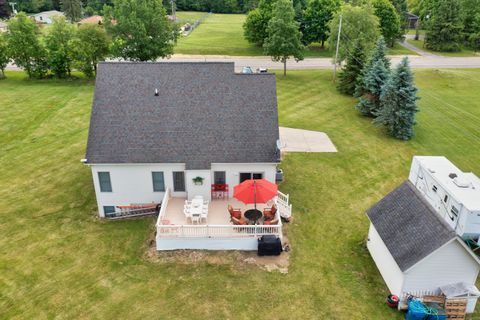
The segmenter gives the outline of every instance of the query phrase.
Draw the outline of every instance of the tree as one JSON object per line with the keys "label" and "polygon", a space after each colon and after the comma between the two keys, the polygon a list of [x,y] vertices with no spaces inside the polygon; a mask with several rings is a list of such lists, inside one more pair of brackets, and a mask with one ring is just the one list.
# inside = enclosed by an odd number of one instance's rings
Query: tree
{"label": "tree", "polygon": [[29,77],[43,77],[48,71],[48,65],[46,59],[46,50],[40,42],[38,38],[38,27],[26,14],[21,12],[16,15],[15,17],[10,19],[8,23],[7,40],[10,56],[17,66],[24,69],[27,73]]}
{"label": "tree", "polygon": [[478,51],[480,50],[480,13],[477,13],[473,22],[472,27],[472,31],[468,38],[469,44],[469,45],[473,50]]}
{"label": "tree", "polygon": [[329,28],[329,24],[333,17],[333,15],[339,8],[340,4],[338,0],[312,0],[308,2],[303,18],[303,40],[305,44],[309,44],[313,42],[320,42],[323,49],[324,43],[328,38],[330,30]]}
{"label": "tree", "polygon": [[464,29],[463,30],[466,40],[471,35],[477,32],[476,27],[476,20],[477,15],[480,15],[480,0],[461,0],[461,16],[463,20]]}
{"label": "tree", "polygon": [[461,45],[463,25],[460,14],[460,4],[459,0],[436,0],[436,5],[433,9],[432,17],[427,24],[427,30],[425,40],[425,44],[426,48],[436,51],[445,51],[447,52],[460,51]]}
{"label": "tree", "polygon": [[407,18],[408,8],[408,4],[407,0],[390,0],[393,5],[395,8],[400,19],[401,28],[404,32],[408,27],[408,22]]}
{"label": "tree", "polygon": [[392,3],[388,0],[375,0],[373,3],[375,10],[375,15],[379,18],[380,22],[380,29],[383,36],[390,47],[393,47],[395,41],[401,34],[401,28],[400,19],[396,10]]}
{"label": "tree", "polygon": [[372,6],[367,5],[360,7],[347,4],[342,7],[340,11],[336,13],[330,24],[330,32],[329,43],[332,47],[336,47],[338,32],[339,16],[343,15],[343,20],[339,51],[339,60],[336,62],[341,62],[346,59],[349,53],[353,51],[353,46],[357,40],[362,42],[367,52],[373,48],[377,39],[380,34],[379,27],[379,20],[374,14]]}
{"label": "tree", "polygon": [[302,34],[299,30],[299,24],[294,20],[295,14],[291,0],[278,0],[274,7],[273,17],[271,19],[268,24],[267,31],[268,36],[263,45],[265,53],[271,56],[273,61],[281,61],[284,65],[284,77],[286,74],[286,62],[292,55],[296,61],[303,60],[303,53],[304,47],[301,42],[301,38]]}
{"label": "tree", "polygon": [[82,15],[81,8],[81,4],[80,0],[62,0],[62,9],[65,15],[71,22],[75,22],[81,19]]}
{"label": "tree", "polygon": [[5,69],[10,60],[10,56],[9,58],[6,36],[2,34],[0,34],[0,73],[1,71],[0,79],[6,78],[5,77]]}
{"label": "tree", "polygon": [[8,1],[6,0],[0,0],[0,19],[4,19],[9,18],[11,13],[11,9]]}
{"label": "tree", "polygon": [[101,26],[92,24],[84,24],[79,26],[74,43],[74,48],[75,66],[80,70],[88,77],[96,76],[97,67],[97,63],[105,59],[109,52],[109,42],[105,31]]}
{"label": "tree", "polygon": [[357,104],[357,108],[363,115],[370,116],[374,116],[374,112],[380,108],[379,99],[380,101],[381,88],[387,78],[388,79],[390,67],[390,61],[386,56],[386,45],[382,35],[378,40],[375,48],[371,54],[370,58],[366,64],[359,77],[357,77],[357,82],[355,90],[355,96],[361,101]]}
{"label": "tree", "polygon": [[63,78],[68,74],[70,77],[72,68],[73,56],[73,49],[72,42],[75,31],[73,25],[67,23],[64,17],[55,17],[51,28],[45,38],[48,52],[48,59],[51,70],[58,78]]}
{"label": "tree", "polygon": [[338,89],[341,93],[354,96],[356,86],[366,62],[366,58],[365,49],[361,41],[357,40],[355,43],[352,54],[348,56],[346,60],[346,65],[342,69],[342,71],[339,76],[339,80]]}
{"label": "tree", "polygon": [[416,96],[417,90],[414,84],[412,71],[409,66],[409,62],[406,56],[399,65],[398,65],[385,85],[381,97],[381,108],[376,112],[377,117],[373,122],[379,124],[386,126],[388,133],[398,139],[404,140],[408,140],[412,138],[414,134],[415,114],[418,110],[416,102],[419,98]]}
{"label": "tree", "polygon": [[153,61],[161,57],[163,58],[172,54],[174,45],[177,38],[177,31],[172,23],[167,20],[166,13],[161,0],[114,0],[114,7],[106,7],[104,10],[105,15],[104,22],[108,32],[112,33],[113,39],[112,53],[116,56],[127,60],[138,61]]}
{"label": "tree", "polygon": [[267,30],[268,24],[272,16],[273,8],[273,4],[278,0],[260,0],[259,4],[257,9],[250,11],[247,16],[246,20],[243,26],[244,32],[244,36],[249,42],[258,46],[262,46],[267,36]]}

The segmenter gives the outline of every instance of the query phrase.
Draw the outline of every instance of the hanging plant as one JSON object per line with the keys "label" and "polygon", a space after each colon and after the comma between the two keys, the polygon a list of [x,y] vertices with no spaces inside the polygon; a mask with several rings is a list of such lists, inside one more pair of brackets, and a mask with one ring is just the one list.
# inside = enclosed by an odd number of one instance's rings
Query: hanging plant
{"label": "hanging plant", "polygon": [[204,178],[202,177],[196,176],[198,177],[196,177],[192,179],[195,185],[202,185],[203,183]]}

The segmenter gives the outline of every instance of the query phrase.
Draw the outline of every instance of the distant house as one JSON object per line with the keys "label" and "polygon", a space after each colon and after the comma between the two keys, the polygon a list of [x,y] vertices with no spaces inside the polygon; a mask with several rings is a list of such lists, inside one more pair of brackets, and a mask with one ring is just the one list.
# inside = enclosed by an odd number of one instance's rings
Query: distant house
{"label": "distant house", "polygon": [[418,16],[412,13],[406,13],[406,17],[407,23],[409,29],[416,29],[418,24],[419,18]]}
{"label": "distant house", "polygon": [[[234,186],[248,179],[265,179],[275,184],[277,166],[280,161],[278,121],[275,74],[235,74],[233,63],[154,63],[102,62],[98,66],[95,92],[85,162],[91,168],[100,217],[117,217],[126,208],[161,204],[157,226],[157,246],[158,250],[183,249],[233,249],[256,250],[258,235],[273,234],[281,237],[281,222],[278,218],[276,225],[267,227],[262,225],[244,227],[248,232],[239,233],[231,223],[227,205],[233,205],[236,209],[245,207],[232,198]],[[200,196],[208,205],[208,218],[199,225],[192,226],[184,214],[184,203]],[[287,196],[280,193],[278,199],[274,200],[279,210],[278,214],[288,215],[291,211]]]}
{"label": "distant house", "polygon": [[6,32],[8,27],[7,23],[3,21],[0,21],[0,32]]}
{"label": "distant house", "polygon": [[64,16],[64,13],[59,11],[53,10],[49,11],[46,11],[42,12],[32,15],[32,16],[35,20],[37,23],[46,24],[52,24],[53,22],[53,17]]}
{"label": "distant house", "polygon": [[103,17],[98,15],[94,15],[87,18],[85,18],[79,21],[78,24],[96,24],[101,25],[103,22]]}
{"label": "distant house", "polygon": [[[439,294],[442,287],[458,283],[464,283],[468,286],[474,286],[480,269],[480,260],[442,217],[438,214],[421,193],[410,181],[406,181],[367,211],[370,224],[367,247],[390,292],[400,297],[402,303],[406,300],[406,295],[410,294],[421,297],[426,294]],[[469,306],[469,312],[473,312],[476,300]]]}

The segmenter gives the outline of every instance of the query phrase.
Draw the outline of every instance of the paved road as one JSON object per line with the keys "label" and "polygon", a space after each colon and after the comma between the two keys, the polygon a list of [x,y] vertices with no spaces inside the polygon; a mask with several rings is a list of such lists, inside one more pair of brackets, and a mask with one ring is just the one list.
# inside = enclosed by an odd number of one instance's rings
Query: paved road
{"label": "paved road", "polygon": [[[169,59],[165,59],[161,61],[189,62],[208,61],[234,61],[237,72],[244,66],[249,66],[255,69],[261,67],[265,67],[269,69],[283,69],[283,64],[271,61],[269,57],[241,57],[219,56],[208,56],[174,55]],[[435,56],[431,57],[421,56],[409,56],[412,68],[480,68],[480,57],[445,57]],[[287,61],[287,69],[333,69],[332,59],[328,58],[307,58],[297,63],[293,60]],[[393,56],[391,59],[393,64],[397,64],[402,58],[402,56]],[[9,65],[6,70],[19,70],[15,65]]]}

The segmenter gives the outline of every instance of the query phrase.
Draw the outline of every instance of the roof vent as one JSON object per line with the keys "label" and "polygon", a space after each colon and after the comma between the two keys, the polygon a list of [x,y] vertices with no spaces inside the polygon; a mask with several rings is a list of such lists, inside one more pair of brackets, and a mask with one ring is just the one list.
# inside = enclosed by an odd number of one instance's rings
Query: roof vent
{"label": "roof vent", "polygon": [[159,96],[159,93],[157,88],[155,88],[155,96]]}
{"label": "roof vent", "polygon": [[449,175],[449,179],[450,178],[452,179],[457,178],[457,174],[453,173],[450,173]]}
{"label": "roof vent", "polygon": [[463,177],[457,177],[453,179],[454,184],[461,188],[469,188],[471,185],[472,184]]}

